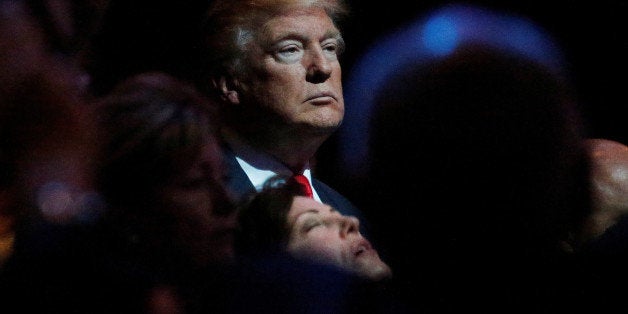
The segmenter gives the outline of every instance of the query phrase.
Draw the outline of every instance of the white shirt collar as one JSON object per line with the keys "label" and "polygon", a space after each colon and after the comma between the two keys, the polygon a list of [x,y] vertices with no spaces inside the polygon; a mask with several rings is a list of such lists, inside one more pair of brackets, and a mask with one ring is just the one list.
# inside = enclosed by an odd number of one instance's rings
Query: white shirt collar
{"label": "white shirt collar", "polygon": [[[245,143],[229,132],[223,132],[224,138],[236,157],[238,163],[254,186],[257,191],[261,190],[265,181],[276,174],[287,175],[293,175],[292,171],[277,159],[270,155],[256,150],[252,147]],[[312,183],[310,164],[306,164],[303,175],[309,180],[312,187],[313,197],[320,202],[320,198],[317,193]]]}

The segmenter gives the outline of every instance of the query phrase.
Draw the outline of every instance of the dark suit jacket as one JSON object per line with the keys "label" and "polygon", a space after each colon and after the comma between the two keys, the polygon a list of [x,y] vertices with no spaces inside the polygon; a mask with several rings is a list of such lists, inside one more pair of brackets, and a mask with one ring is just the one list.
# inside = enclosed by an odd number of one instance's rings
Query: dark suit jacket
{"label": "dark suit jacket", "polygon": [[[368,238],[369,223],[364,215],[355,205],[342,195],[324,183],[312,177],[312,184],[322,202],[333,207],[339,212],[344,215],[349,215],[357,217],[360,221],[360,228],[362,233]],[[255,192],[255,188],[244,171],[238,163],[235,154],[227,147],[223,147],[224,155],[223,161],[228,170],[225,178],[227,187],[236,199],[240,200],[250,194]]]}

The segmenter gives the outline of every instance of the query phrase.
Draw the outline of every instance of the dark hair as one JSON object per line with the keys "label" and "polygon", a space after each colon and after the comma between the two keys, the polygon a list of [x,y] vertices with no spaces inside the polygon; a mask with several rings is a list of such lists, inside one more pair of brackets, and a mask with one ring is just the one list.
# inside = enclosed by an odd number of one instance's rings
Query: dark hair
{"label": "dark hair", "polygon": [[[388,89],[379,99],[379,107],[372,125],[373,175],[380,175],[373,182],[388,182],[381,188],[395,195],[404,184],[390,181],[391,174],[413,168],[413,173],[429,180],[410,183],[411,189],[404,192],[419,191],[426,198],[436,197],[436,192],[461,196],[459,206],[470,200],[481,202],[485,211],[491,209],[496,211],[488,217],[508,216],[513,235],[527,236],[551,246],[559,240],[566,240],[570,231],[579,228],[589,208],[586,196],[587,162],[581,146],[584,131],[573,91],[563,78],[531,60],[491,50],[481,46],[469,46],[443,61],[423,70],[408,71],[402,78],[396,76],[397,89]],[[479,217],[480,212],[459,210],[461,214]],[[463,185],[455,189],[450,188],[453,182]],[[525,232],[515,232],[515,225],[522,228]],[[447,204],[460,200],[451,198]],[[399,174],[398,179],[406,178]]]}
{"label": "dark hair", "polygon": [[[423,291],[429,296],[424,300],[438,300],[433,304],[424,303],[427,308],[447,306],[454,311],[470,304],[461,300],[472,300],[484,293],[460,288],[460,284],[484,279],[493,289],[489,291],[507,303],[500,306],[544,303],[536,298],[550,289],[562,292],[574,288],[565,286],[566,274],[573,264],[567,262],[572,255],[564,249],[573,249],[574,240],[590,210],[588,183],[588,161],[582,146],[583,126],[571,87],[564,79],[533,60],[480,46],[466,46],[443,60],[425,65],[410,66],[391,77],[379,96],[371,125],[371,162],[369,172],[370,191],[367,208],[379,224],[375,233],[390,253],[386,258],[398,277],[406,279],[402,293],[413,299]],[[407,254],[409,242],[424,253],[418,258]],[[507,275],[496,270],[496,265],[515,270]]]}
{"label": "dark hair", "polygon": [[259,256],[282,252],[287,244],[290,231],[287,220],[287,215],[293,202],[294,197],[306,195],[302,186],[290,177],[277,175],[266,180],[261,191],[254,193],[241,204],[239,211],[239,228],[236,234],[235,244],[237,253],[244,256]]}
{"label": "dark hair", "polygon": [[193,87],[164,73],[155,72],[136,75],[122,82],[108,95],[97,102],[98,117],[105,142],[102,163],[98,177],[98,187],[115,208],[119,204],[148,206],[148,202],[155,199],[153,193],[160,187],[169,183],[171,179],[197,155],[207,135],[215,134],[215,127],[209,104]]}

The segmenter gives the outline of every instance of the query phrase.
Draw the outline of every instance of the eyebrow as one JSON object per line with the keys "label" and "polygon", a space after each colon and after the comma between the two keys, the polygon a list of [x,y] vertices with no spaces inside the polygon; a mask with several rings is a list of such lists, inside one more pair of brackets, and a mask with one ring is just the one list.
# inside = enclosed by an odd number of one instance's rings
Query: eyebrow
{"label": "eyebrow", "polygon": [[[315,214],[319,214],[322,212],[318,209],[311,208],[302,212],[296,216],[295,215],[293,222],[291,223],[294,227],[295,226],[300,217],[301,217],[306,214],[310,213]],[[337,212],[337,210],[333,207],[329,206],[330,212],[331,213]]]}
{"label": "eyebrow", "polygon": [[302,212],[298,215],[294,218],[297,218],[294,220],[298,220],[298,218],[305,214],[310,213],[316,214],[320,214],[320,210],[311,208],[313,209],[308,209]]}
{"label": "eyebrow", "polygon": [[[293,40],[306,41],[311,40],[311,36],[306,36],[298,30],[290,30],[276,37],[270,36],[269,37],[271,45],[275,45],[275,44],[285,40]],[[336,39],[340,44],[344,46],[344,40],[341,33],[338,29],[330,29],[325,32],[323,36],[322,35],[323,40],[332,39]]]}
{"label": "eyebrow", "polygon": [[319,210],[315,209],[311,208],[313,209],[308,209],[302,212],[295,216],[294,217],[293,219],[289,219],[289,217],[287,217],[287,221],[290,228],[296,228],[298,224],[300,217],[309,213],[315,214],[319,214],[320,212]]}
{"label": "eyebrow", "polygon": [[326,31],[324,35],[325,38],[335,38],[341,40],[342,40],[342,36],[341,32],[337,29],[331,29],[327,31]]}
{"label": "eyebrow", "polygon": [[[303,215],[308,213],[319,214],[321,213],[321,210],[312,208],[305,210],[295,217],[295,222],[300,217]],[[330,206],[329,209],[330,213],[333,213],[338,211],[334,208]]]}

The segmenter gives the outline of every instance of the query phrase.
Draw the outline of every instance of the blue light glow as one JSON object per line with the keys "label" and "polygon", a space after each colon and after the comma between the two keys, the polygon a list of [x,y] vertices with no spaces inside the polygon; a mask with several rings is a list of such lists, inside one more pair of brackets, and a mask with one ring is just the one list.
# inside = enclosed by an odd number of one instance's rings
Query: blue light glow
{"label": "blue light glow", "polygon": [[444,15],[437,15],[427,20],[423,33],[422,40],[426,50],[438,56],[441,56],[449,54],[455,50],[459,42],[459,36],[455,22],[450,16]]}
{"label": "blue light glow", "polygon": [[357,60],[345,84],[345,98],[346,110],[345,119],[339,133],[340,167],[350,174],[357,174],[366,168],[368,149],[368,123],[374,101],[377,93],[390,74],[400,71],[410,62],[426,64],[447,56],[462,44],[479,43],[505,52],[524,56],[541,63],[559,72],[564,68],[562,54],[552,38],[542,29],[525,18],[487,10],[484,7],[454,4],[445,6],[417,19],[402,29],[381,38]]}

